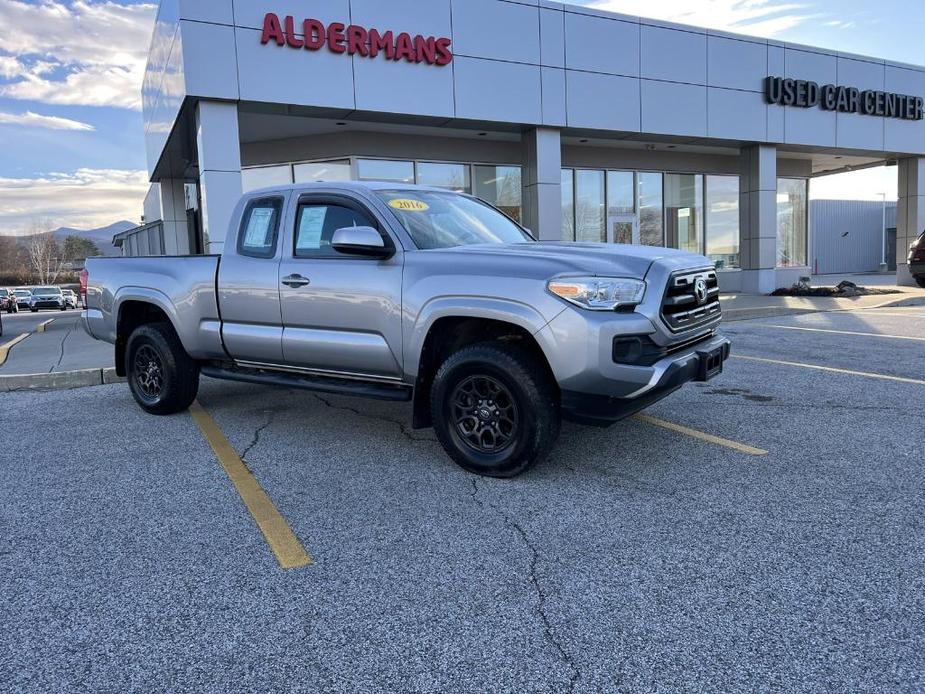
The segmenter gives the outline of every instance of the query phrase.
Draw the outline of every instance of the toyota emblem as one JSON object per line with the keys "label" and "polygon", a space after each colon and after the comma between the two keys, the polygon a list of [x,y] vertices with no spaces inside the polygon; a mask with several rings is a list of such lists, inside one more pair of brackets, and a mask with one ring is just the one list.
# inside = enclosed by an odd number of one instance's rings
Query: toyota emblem
{"label": "toyota emblem", "polygon": [[700,277],[695,282],[694,287],[694,291],[698,304],[702,305],[706,303],[708,295],[708,289],[706,281],[704,278]]}

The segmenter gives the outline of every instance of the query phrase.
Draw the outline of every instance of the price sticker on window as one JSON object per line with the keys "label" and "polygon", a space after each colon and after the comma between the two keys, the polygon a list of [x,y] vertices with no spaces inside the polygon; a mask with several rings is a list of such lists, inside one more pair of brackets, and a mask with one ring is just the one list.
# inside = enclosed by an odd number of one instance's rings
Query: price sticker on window
{"label": "price sticker on window", "polygon": [[409,199],[394,199],[389,202],[389,206],[397,210],[411,212],[422,212],[428,210],[429,206],[422,201]]}

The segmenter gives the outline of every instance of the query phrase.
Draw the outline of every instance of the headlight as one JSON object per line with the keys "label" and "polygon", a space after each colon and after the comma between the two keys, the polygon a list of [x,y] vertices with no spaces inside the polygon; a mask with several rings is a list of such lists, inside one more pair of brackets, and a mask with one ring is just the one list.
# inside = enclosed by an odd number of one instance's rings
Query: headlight
{"label": "headlight", "polygon": [[582,308],[600,311],[611,311],[621,307],[638,305],[643,299],[645,292],[645,283],[639,280],[620,278],[592,277],[567,277],[550,280],[547,285],[550,292]]}

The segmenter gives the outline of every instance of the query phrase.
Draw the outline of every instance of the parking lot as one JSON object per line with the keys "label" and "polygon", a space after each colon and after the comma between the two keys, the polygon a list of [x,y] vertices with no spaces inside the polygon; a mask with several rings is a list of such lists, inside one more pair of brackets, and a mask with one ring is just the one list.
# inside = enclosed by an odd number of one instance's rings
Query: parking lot
{"label": "parking lot", "polygon": [[[430,430],[410,431],[410,406],[204,380],[199,399],[204,412],[159,419],[142,414],[123,385],[54,392],[0,394],[5,425],[0,451],[0,679],[10,691],[600,692],[605,691],[921,691],[925,686],[925,426],[925,307],[808,314],[727,324],[735,356],[716,380],[686,387],[640,417],[603,431],[566,424],[553,457],[518,479],[503,481],[468,476],[446,457]],[[258,526],[222,465],[245,464],[268,498],[263,510],[284,524]],[[295,552],[294,568],[282,568],[279,547]]]}

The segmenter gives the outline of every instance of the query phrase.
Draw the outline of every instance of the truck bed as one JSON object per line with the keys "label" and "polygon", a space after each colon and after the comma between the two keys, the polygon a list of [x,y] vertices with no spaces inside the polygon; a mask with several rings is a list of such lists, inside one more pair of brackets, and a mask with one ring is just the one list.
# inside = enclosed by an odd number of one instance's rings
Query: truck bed
{"label": "truck bed", "polygon": [[88,273],[86,324],[89,332],[98,339],[115,342],[119,309],[131,300],[152,303],[161,308],[176,328],[181,341],[195,359],[219,358],[223,356],[216,284],[220,255],[107,258],[88,258],[86,265]]}

